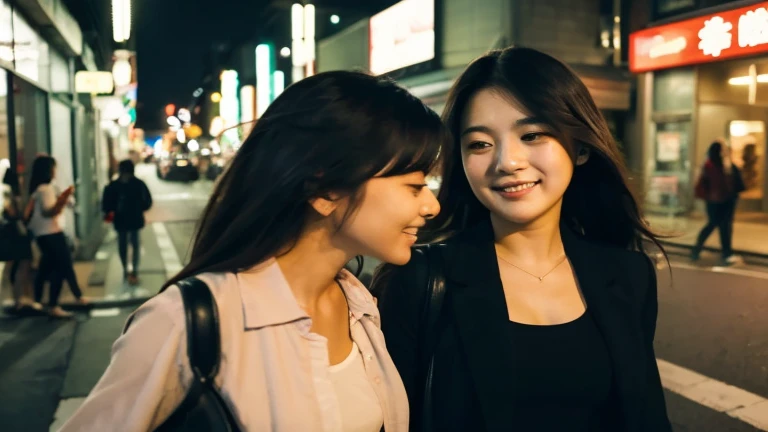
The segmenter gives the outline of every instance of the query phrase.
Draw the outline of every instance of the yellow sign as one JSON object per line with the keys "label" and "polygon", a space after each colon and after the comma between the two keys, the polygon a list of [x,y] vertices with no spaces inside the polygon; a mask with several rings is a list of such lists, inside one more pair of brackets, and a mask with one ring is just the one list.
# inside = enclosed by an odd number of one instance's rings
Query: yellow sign
{"label": "yellow sign", "polygon": [[114,85],[112,74],[108,72],[99,71],[95,72],[89,71],[80,71],[76,73],[75,80],[76,93],[104,94],[108,94],[113,91]]}

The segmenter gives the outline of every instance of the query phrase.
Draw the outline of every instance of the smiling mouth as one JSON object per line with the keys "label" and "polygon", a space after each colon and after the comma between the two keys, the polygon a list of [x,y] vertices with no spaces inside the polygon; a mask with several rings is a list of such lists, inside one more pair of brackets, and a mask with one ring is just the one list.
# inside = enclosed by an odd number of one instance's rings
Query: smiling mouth
{"label": "smiling mouth", "polygon": [[494,190],[500,192],[508,192],[506,193],[514,192],[518,192],[526,190],[532,188],[542,182],[539,179],[538,181],[522,183],[506,186],[495,186],[491,188]]}

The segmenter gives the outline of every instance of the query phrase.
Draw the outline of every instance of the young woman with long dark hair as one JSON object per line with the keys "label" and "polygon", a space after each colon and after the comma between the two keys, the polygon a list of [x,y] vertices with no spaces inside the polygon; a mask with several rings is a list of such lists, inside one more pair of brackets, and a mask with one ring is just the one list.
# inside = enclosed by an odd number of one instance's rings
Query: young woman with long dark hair
{"label": "young woman with long dark hair", "polygon": [[392,82],[354,72],[330,72],[309,77],[287,88],[264,113],[217,183],[200,222],[189,264],[167,283],[161,293],[138,309],[123,336],[115,343],[112,362],[86,402],[63,429],[75,431],[112,429],[117,424],[124,431],[155,430],[179,407],[192,379],[186,347],[184,308],[177,283],[193,275],[208,284],[218,306],[222,355],[215,383],[241,430],[308,431],[407,431],[408,405],[402,382],[386,350],[373,297],[344,266],[358,254],[397,264],[407,263],[419,229],[439,212],[439,204],[425,183],[425,175],[433,170],[448,135],[438,115]]}
{"label": "young woman with long dark hair", "polygon": [[33,163],[29,186],[31,214],[27,216],[29,220],[28,226],[35,238],[41,253],[38,269],[34,284],[35,301],[39,303],[42,299],[45,283],[49,281],[49,311],[52,316],[60,318],[72,317],[72,313],[64,311],[58,304],[63,282],[67,281],[73,294],[81,304],[86,304],[88,300],[83,297],[76,276],[71,252],[63,230],[63,212],[70,203],[74,189],[72,185],[59,194],[53,182],[56,174],[56,159],[46,155],[39,155]]}
{"label": "young woman with long dark hair", "polygon": [[[455,141],[445,151],[445,171],[438,197],[443,212],[432,221],[423,240],[432,244],[403,267],[385,266],[375,276],[372,289],[377,296],[388,348],[405,384],[411,407],[411,430],[630,431],[671,431],[653,347],[657,309],[656,276],[653,263],[643,252],[643,240],[656,240],[643,221],[637,201],[630,190],[622,157],[604,119],[583,83],[568,66],[541,52],[523,48],[510,48],[481,56],[461,74],[450,93],[443,117]],[[442,292],[434,283],[442,280]]]}

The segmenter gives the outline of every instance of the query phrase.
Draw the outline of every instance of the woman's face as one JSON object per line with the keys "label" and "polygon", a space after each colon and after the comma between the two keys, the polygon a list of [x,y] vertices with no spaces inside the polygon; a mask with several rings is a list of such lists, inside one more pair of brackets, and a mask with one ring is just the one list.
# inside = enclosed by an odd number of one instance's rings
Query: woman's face
{"label": "woman's face", "polygon": [[[414,172],[408,174],[390,177],[377,177],[368,181],[362,186],[361,197],[357,208],[342,227],[336,239],[344,249],[352,251],[353,254],[371,256],[382,261],[399,265],[405,264],[410,260],[411,248],[416,241],[418,230],[425,225],[426,221],[439,213],[440,206],[432,192],[426,185],[424,172]],[[334,212],[335,223],[340,225],[347,207],[343,205]]]}
{"label": "woman's face", "polygon": [[550,217],[559,221],[563,196],[572,178],[574,165],[571,157],[562,144],[552,136],[552,131],[542,121],[528,114],[510,98],[495,90],[483,89],[471,98],[462,120],[460,141],[463,164],[471,189],[482,204],[489,209],[494,221],[504,221],[517,225],[527,225],[544,217]]}

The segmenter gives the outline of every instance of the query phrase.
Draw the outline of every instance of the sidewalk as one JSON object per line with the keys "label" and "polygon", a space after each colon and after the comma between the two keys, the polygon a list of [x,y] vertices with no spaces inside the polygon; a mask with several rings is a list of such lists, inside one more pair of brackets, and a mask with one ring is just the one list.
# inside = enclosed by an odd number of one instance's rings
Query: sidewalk
{"label": "sidewalk", "polygon": [[[141,261],[139,273],[140,284],[133,287],[121,279],[123,271],[118,252],[116,235],[113,230],[109,230],[93,261],[75,261],[75,270],[80,287],[86,297],[91,300],[91,305],[84,309],[122,307],[141,304],[155,294],[170,275],[178,271],[180,267],[178,255],[171,242],[164,223],[147,224],[141,235]],[[65,282],[59,302],[65,309],[80,310],[84,308],[75,303],[75,298]],[[8,281],[0,281],[0,300],[7,312],[12,302]]]}
{"label": "sidewalk", "polygon": [[[751,257],[764,259],[768,257],[768,214],[762,213],[745,213],[738,214],[734,223],[733,246],[734,252],[747,258]],[[674,217],[654,215],[645,216],[652,228],[659,234],[672,237],[663,239],[662,244],[689,249],[693,247],[699,232],[707,222],[704,215],[694,215],[688,216],[678,216]],[[721,249],[719,238],[719,234],[716,230],[705,243],[705,250],[719,254]]]}

